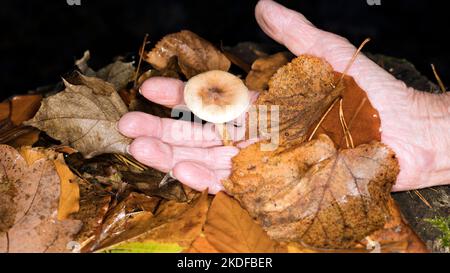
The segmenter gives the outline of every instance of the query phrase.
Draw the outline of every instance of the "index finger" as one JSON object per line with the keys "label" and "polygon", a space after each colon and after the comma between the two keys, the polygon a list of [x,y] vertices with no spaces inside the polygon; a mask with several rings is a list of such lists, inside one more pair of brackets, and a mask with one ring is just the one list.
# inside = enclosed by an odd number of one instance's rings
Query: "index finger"
{"label": "index finger", "polygon": [[171,108],[175,106],[184,104],[184,100],[183,96],[185,83],[180,80],[171,78],[161,77],[152,77],[144,82],[140,88],[140,92],[144,97],[153,102]]}

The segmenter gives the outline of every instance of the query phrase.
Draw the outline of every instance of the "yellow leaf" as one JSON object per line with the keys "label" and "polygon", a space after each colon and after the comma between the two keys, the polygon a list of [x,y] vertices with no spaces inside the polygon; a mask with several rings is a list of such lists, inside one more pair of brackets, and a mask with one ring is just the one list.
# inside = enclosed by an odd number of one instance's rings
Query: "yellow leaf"
{"label": "yellow leaf", "polygon": [[128,243],[117,245],[111,248],[103,250],[102,252],[111,253],[178,253],[182,251],[183,247],[175,243],[162,243],[149,241],[145,243],[137,242]]}
{"label": "yellow leaf", "polygon": [[77,181],[78,177],[74,175],[64,161],[61,153],[57,159],[53,161],[57,172],[60,179],[60,183],[61,191],[59,199],[58,216],[58,220],[63,220],[68,218],[70,214],[75,213],[79,211],[79,204],[80,194],[79,187]]}

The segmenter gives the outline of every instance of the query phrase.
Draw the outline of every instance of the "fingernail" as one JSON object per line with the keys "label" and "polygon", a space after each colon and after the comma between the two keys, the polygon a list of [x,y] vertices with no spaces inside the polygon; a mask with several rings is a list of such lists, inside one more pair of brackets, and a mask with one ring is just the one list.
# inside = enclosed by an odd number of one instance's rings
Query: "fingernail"
{"label": "fingernail", "polygon": [[130,154],[131,156],[130,150],[130,146],[132,145],[128,145],[126,148],[127,155],[128,154]]}
{"label": "fingernail", "polygon": [[118,128],[119,122],[116,122],[115,125],[116,130],[119,131],[119,126]]}
{"label": "fingernail", "polygon": [[138,90],[138,91],[142,96],[142,91],[140,87]]}

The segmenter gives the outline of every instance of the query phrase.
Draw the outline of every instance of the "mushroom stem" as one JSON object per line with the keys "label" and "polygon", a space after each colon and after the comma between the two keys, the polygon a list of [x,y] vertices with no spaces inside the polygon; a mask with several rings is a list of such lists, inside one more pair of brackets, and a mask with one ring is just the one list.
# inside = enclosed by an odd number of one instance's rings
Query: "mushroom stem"
{"label": "mushroom stem", "polygon": [[233,142],[232,142],[229,134],[227,128],[226,124],[222,123],[217,123],[219,124],[215,124],[216,128],[218,129],[219,135],[220,135],[223,142],[224,146],[233,146]]}

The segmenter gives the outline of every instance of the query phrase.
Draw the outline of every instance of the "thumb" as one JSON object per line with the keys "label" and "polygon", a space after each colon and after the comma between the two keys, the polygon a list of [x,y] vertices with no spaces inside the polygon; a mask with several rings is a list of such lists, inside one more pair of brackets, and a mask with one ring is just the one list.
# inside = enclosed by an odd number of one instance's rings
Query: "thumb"
{"label": "thumb", "polygon": [[[295,55],[308,54],[323,58],[329,62],[337,72],[343,72],[357,50],[347,39],[329,32],[318,29],[301,14],[293,10],[288,9],[281,5],[271,0],[260,0],[256,6],[255,12],[256,20],[264,32],[272,38],[285,46]],[[386,104],[386,97],[387,93],[391,101],[397,101],[406,97],[409,92],[404,83],[395,79],[393,76],[362,54],[359,54],[347,74],[353,77],[359,86],[368,93],[368,97],[375,107],[382,113],[384,109],[390,111],[394,105]]]}

